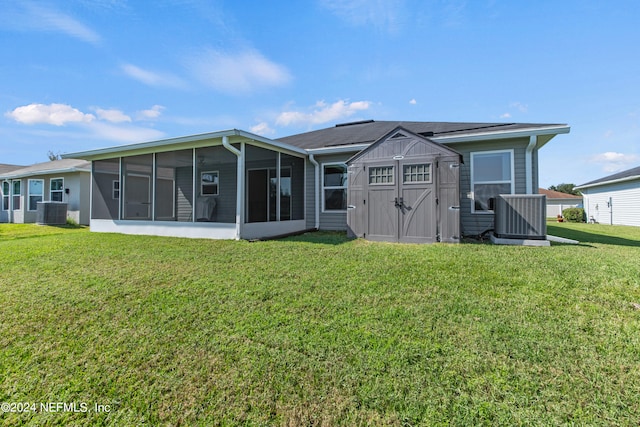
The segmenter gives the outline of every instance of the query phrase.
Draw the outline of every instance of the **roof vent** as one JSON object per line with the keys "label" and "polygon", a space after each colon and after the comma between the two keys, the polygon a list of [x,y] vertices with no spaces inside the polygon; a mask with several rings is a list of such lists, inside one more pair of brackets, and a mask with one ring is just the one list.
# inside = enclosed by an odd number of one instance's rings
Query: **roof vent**
{"label": "roof vent", "polygon": [[408,136],[406,135],[405,134],[401,132],[398,132],[391,137],[392,139],[399,138],[403,138]]}
{"label": "roof vent", "polygon": [[350,122],[346,123],[336,124],[335,127],[344,127],[349,126],[363,124],[372,123],[375,121],[373,120],[364,120],[362,121]]}
{"label": "roof vent", "polygon": [[432,137],[434,136],[434,132],[432,131],[426,131],[428,132],[423,132],[419,134],[423,136],[426,137]]}

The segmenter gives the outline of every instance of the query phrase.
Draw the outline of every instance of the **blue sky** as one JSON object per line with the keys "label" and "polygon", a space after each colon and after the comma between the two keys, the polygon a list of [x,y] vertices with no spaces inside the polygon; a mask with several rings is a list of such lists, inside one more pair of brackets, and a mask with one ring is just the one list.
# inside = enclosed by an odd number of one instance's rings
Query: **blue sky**
{"label": "blue sky", "polygon": [[540,185],[546,187],[563,182],[583,183],[640,164],[640,7],[636,1],[613,1],[389,0],[226,1],[184,0],[158,0],[152,3],[122,0],[6,0],[0,13],[0,163],[29,164],[47,160],[47,151],[63,153],[234,128],[275,138],[361,119],[488,122],[569,123],[572,133],[556,137],[540,151]]}

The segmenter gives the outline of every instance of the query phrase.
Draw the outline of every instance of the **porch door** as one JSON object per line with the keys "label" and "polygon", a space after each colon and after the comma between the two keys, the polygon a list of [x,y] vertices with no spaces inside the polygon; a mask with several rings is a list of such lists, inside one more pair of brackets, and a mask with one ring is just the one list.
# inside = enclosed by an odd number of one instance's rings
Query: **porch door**
{"label": "porch door", "polygon": [[437,241],[437,228],[438,220],[437,216],[435,159],[404,160],[371,163],[367,165],[367,196],[366,200],[367,220],[367,238],[372,240],[398,242],[425,243]]}
{"label": "porch door", "polygon": [[268,218],[268,209],[269,179],[269,169],[257,169],[247,171],[248,180],[247,185],[248,189],[247,194],[247,222],[266,222]]}
{"label": "porch door", "polygon": [[151,220],[151,177],[147,175],[128,173],[125,177],[125,192],[124,219]]}

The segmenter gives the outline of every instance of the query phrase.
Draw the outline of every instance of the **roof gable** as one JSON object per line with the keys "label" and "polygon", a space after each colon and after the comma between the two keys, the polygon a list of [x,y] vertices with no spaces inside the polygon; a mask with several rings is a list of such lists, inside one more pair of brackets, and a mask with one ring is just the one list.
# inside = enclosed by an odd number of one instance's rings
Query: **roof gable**
{"label": "roof gable", "polygon": [[[454,150],[430,139],[416,134],[399,125],[347,161],[348,164],[367,157],[377,157],[382,155],[386,157],[420,155],[430,154],[449,155],[458,156],[462,162],[462,155]],[[384,153],[375,153],[382,151]]]}
{"label": "roof gable", "polygon": [[0,178],[9,179],[17,179],[32,176],[58,173],[81,172],[91,172],[91,165],[88,161],[76,159],[63,159],[61,160],[55,160],[18,168],[6,173],[1,173]]}

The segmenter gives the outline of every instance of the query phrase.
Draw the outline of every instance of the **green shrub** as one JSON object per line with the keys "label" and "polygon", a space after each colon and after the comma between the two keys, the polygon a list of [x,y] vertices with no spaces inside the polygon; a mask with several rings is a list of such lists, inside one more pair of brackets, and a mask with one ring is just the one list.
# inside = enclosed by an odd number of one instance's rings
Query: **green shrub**
{"label": "green shrub", "polygon": [[562,213],[564,218],[567,222],[579,222],[577,223],[585,222],[586,218],[585,210],[582,208],[568,208],[564,209]]}

